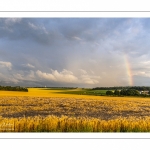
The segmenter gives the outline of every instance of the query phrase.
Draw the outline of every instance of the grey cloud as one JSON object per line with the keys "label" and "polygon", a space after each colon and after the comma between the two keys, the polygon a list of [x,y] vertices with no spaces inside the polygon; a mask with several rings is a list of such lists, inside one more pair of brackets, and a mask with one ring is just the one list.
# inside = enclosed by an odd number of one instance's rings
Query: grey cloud
{"label": "grey cloud", "polygon": [[59,38],[59,36],[57,32],[53,32],[53,31],[48,29],[48,30],[42,25],[38,24],[38,22],[36,22],[36,19],[17,19],[20,21],[10,21],[15,19],[1,19],[0,22],[0,30],[1,34],[0,36],[1,38],[5,38],[9,40],[20,40],[29,39],[34,40],[38,43],[45,44],[50,44],[54,42],[54,40]]}
{"label": "grey cloud", "polygon": [[[144,82],[149,73],[149,63],[150,53],[149,49],[150,45],[149,41],[150,37],[148,24],[150,19],[130,18],[21,18],[1,18],[0,23],[0,68],[2,83],[8,79],[9,80],[12,76],[12,84],[31,85],[43,85],[47,83],[51,85],[57,85],[92,86],[127,85],[129,80],[127,74],[127,70],[125,66],[124,55],[126,54],[132,70],[136,82],[140,83],[136,80],[143,76]],[[8,61],[12,64],[7,64]]]}

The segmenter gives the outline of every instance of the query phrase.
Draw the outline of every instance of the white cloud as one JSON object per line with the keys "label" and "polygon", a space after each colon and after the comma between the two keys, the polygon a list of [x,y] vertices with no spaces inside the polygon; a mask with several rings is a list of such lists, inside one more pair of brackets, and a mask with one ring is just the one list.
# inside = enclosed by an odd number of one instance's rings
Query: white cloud
{"label": "white cloud", "polygon": [[42,72],[39,70],[37,71],[36,72],[36,73],[40,78],[48,80],[56,81],[55,77],[51,74],[49,73]]}
{"label": "white cloud", "polygon": [[11,62],[8,62],[0,61],[0,67],[4,67],[5,69],[5,67],[9,69],[10,71],[12,66]]}
{"label": "white cloud", "polygon": [[86,70],[80,69],[79,69],[82,75],[83,74],[87,74]]}
{"label": "white cloud", "polygon": [[49,33],[45,27],[44,26],[40,26],[32,23],[30,22],[28,22],[29,27],[34,30],[38,30],[43,32],[44,33],[48,35]]}
{"label": "white cloud", "polygon": [[52,81],[61,82],[72,83],[76,83],[78,80],[79,79],[75,76],[74,76],[72,72],[64,69],[62,72],[58,72],[57,70],[52,70],[51,69],[52,73],[47,73],[39,71],[41,70],[36,71],[36,74],[41,78]]}
{"label": "white cloud", "polygon": [[101,77],[99,76],[94,75],[94,73],[91,69],[90,72],[90,73],[89,75],[87,71],[83,69],[79,69],[81,74],[80,79],[80,83],[91,84],[95,84],[99,83],[99,79],[101,79]]}
{"label": "white cloud", "polygon": [[31,68],[35,68],[36,67],[28,63],[27,66]]}
{"label": "white cloud", "polygon": [[41,70],[36,71],[36,75],[42,79],[43,79],[56,82],[72,83],[77,83],[92,84],[98,84],[100,79],[102,78],[99,76],[89,75],[86,70],[80,69],[79,69],[81,73],[82,74],[78,76],[78,77],[73,74],[74,73],[68,70],[64,69],[62,70],[64,71],[59,72],[56,70],[51,70],[51,73],[48,73],[40,71]]}
{"label": "white cloud", "polygon": [[34,24],[30,22],[28,22],[29,27],[30,27],[35,30],[39,29],[39,27]]}
{"label": "white cloud", "polygon": [[21,65],[27,67],[31,68],[35,68],[36,67],[32,65],[28,63],[29,64],[23,64]]}
{"label": "white cloud", "polygon": [[52,73],[56,79],[57,81],[66,82],[73,83],[77,81],[78,79],[78,78],[74,76],[72,72],[64,69],[63,71],[59,73],[57,70],[53,70]]}
{"label": "white cloud", "polygon": [[82,39],[76,36],[72,37],[73,39],[81,41]]}
{"label": "white cloud", "polygon": [[140,62],[144,65],[150,65],[150,61],[149,60],[147,61]]}
{"label": "white cloud", "polygon": [[83,83],[90,84],[98,84],[99,83],[99,79],[101,79],[101,77],[99,76],[94,76],[86,74],[85,75],[81,75],[81,80]]}
{"label": "white cloud", "polygon": [[135,71],[131,74],[134,76],[139,76],[146,77],[150,77],[150,71],[139,71],[141,70],[137,71],[135,73]]}
{"label": "white cloud", "polygon": [[8,25],[12,25],[21,21],[23,19],[19,18],[9,18],[5,19],[5,24]]}

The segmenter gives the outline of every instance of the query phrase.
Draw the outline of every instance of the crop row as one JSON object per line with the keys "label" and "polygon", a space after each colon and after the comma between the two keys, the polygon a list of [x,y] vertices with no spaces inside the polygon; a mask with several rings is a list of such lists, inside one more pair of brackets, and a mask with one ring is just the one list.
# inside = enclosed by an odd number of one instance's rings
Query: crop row
{"label": "crop row", "polygon": [[150,117],[140,118],[138,119],[134,117],[126,118],[121,118],[108,120],[108,121],[95,118],[91,118],[81,117],[77,118],[73,117],[61,116],[62,117],[52,116],[43,117],[39,116],[35,116],[37,117],[33,117],[11,118],[6,118],[0,117],[0,131],[3,132],[149,132],[150,130]]}

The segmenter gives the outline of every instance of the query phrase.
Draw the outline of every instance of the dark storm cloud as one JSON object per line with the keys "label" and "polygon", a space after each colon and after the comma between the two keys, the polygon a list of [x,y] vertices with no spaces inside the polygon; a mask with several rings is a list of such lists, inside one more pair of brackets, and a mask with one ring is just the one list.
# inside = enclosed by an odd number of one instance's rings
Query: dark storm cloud
{"label": "dark storm cloud", "polygon": [[1,34],[0,37],[3,38],[10,40],[22,40],[26,39],[30,40],[34,40],[38,43],[43,44],[50,44],[54,42],[54,40],[59,39],[59,36],[57,32],[55,32],[50,28],[46,29],[44,25],[39,23],[38,23],[37,19],[28,19],[14,18],[10,18],[8,19],[1,19],[0,22],[0,30]]}
{"label": "dark storm cloud", "polygon": [[99,38],[103,39],[107,37],[112,35],[114,30],[120,25],[124,22],[124,20],[112,19],[60,19],[46,19],[49,21],[44,21],[44,19],[30,19],[11,18],[7,19],[1,19],[0,22],[0,30],[1,34],[0,37],[12,40],[18,40],[27,39],[34,40],[39,43],[47,44],[51,44],[55,41],[62,40],[65,42],[65,38],[68,40],[75,40],[74,36],[75,37],[79,37],[84,40],[87,41],[94,41]]}
{"label": "dark storm cloud", "polygon": [[150,55],[149,46],[150,34],[149,29],[150,19],[146,18],[79,18],[0,18],[0,71],[1,83],[5,83],[5,82],[14,84],[29,85],[32,83],[37,86],[46,84],[60,86],[66,85],[83,86],[104,86],[127,85],[129,80],[127,72],[126,63],[123,57],[126,55],[132,71],[135,82],[139,83],[138,79],[145,81],[145,77],[149,78],[150,72],[148,68]]}

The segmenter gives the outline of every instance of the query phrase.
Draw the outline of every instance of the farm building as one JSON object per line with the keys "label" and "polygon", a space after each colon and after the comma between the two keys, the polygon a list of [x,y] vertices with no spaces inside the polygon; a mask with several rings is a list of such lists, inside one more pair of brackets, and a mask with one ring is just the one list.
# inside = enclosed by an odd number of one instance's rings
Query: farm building
{"label": "farm building", "polygon": [[140,91],[139,90],[140,94],[144,94],[149,95],[149,91]]}

